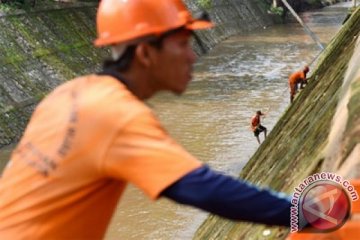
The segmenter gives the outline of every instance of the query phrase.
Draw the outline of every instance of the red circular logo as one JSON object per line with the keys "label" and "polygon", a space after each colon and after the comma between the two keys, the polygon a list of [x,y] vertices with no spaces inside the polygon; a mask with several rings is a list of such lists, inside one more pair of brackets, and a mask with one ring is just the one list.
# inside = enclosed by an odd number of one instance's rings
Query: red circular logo
{"label": "red circular logo", "polygon": [[309,187],[303,197],[301,206],[304,217],[307,223],[311,225],[312,227],[322,231],[331,231],[336,229],[342,226],[346,221],[349,216],[350,210],[350,201],[348,196],[344,190],[341,186],[335,183],[329,182],[323,182],[319,183],[315,183]]}

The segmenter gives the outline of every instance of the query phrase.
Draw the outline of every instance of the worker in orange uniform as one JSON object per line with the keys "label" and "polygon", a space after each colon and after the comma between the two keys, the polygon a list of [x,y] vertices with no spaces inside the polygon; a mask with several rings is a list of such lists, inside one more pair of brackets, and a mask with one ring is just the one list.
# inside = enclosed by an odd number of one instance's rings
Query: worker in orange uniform
{"label": "worker in orange uniform", "polygon": [[298,89],[298,85],[300,85],[300,87],[302,90],[307,83],[307,79],[306,76],[309,71],[309,67],[307,66],[305,66],[302,70],[298,71],[295,72],[290,75],[288,80],[290,91],[290,99],[291,103],[292,103],[296,94]]}
{"label": "worker in orange uniform", "polygon": [[116,206],[127,184],[132,183],[144,192],[151,200],[166,197],[179,203],[194,206],[229,219],[285,226],[290,226],[290,201],[287,196],[254,186],[246,182],[213,171],[189,153],[169,136],[151,109],[143,101],[164,90],[178,94],[182,94],[190,80],[196,56],[191,46],[191,37],[195,30],[212,27],[212,23],[205,19],[194,19],[180,0],[150,0],[134,1],[102,0],[97,13],[97,38],[94,44],[99,47],[110,46],[112,59],[105,62],[103,72],[80,77],[64,83],[49,94],[36,108],[20,142],[14,151],[0,181],[0,240],[25,239],[99,239],[103,237]]}
{"label": "worker in orange uniform", "polygon": [[261,143],[259,138],[259,134],[262,132],[264,132],[264,139],[266,139],[267,133],[267,128],[262,125],[261,124],[261,116],[262,116],[266,115],[260,111],[257,111],[255,115],[252,117],[251,122],[251,128],[259,144]]}

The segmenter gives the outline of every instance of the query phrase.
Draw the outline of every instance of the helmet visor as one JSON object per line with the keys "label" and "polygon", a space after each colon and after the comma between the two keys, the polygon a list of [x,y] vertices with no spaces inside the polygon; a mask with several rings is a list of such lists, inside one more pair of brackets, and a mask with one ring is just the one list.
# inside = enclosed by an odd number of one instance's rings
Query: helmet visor
{"label": "helmet visor", "polygon": [[210,17],[208,13],[204,11],[201,12],[201,13],[194,15],[194,16],[193,20],[185,25],[186,28],[190,30],[197,30],[210,28],[215,26],[214,25],[211,21]]}

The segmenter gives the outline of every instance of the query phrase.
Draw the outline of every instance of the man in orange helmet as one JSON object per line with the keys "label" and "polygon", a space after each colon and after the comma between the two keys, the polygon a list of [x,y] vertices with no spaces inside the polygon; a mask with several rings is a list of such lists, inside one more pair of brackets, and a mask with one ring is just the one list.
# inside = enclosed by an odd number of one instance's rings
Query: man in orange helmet
{"label": "man in orange helmet", "polygon": [[152,199],[166,197],[179,203],[194,206],[230,219],[286,226],[290,226],[290,200],[283,195],[258,188],[247,183],[215,172],[195,158],[169,136],[152,111],[143,101],[162,90],[182,94],[191,79],[192,67],[196,58],[189,41],[194,30],[208,28],[213,25],[207,20],[193,18],[180,0],[150,0],[134,1],[102,0],[97,13],[97,23],[98,37],[95,42],[95,46],[111,46],[112,59],[105,62],[103,72],[77,78],[58,87],[37,106],[20,142],[14,151],[0,181],[0,239],[99,239],[103,237],[116,205],[128,183],[134,184]]}
{"label": "man in orange helmet", "polygon": [[290,91],[290,99],[291,103],[292,103],[296,94],[298,89],[298,85],[300,84],[300,88],[303,89],[304,85],[308,84],[307,83],[307,79],[306,76],[309,71],[309,67],[307,66],[306,65],[303,69],[295,72],[290,75],[288,80]]}

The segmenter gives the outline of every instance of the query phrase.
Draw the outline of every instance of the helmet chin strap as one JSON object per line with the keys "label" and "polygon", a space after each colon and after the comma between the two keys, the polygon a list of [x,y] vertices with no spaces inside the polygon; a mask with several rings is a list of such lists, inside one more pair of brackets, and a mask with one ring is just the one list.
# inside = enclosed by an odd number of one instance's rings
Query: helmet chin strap
{"label": "helmet chin strap", "polygon": [[115,61],[119,59],[124,53],[126,49],[128,46],[124,44],[120,45],[117,45],[111,46],[111,55],[113,60]]}

